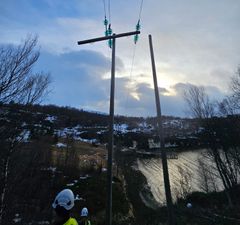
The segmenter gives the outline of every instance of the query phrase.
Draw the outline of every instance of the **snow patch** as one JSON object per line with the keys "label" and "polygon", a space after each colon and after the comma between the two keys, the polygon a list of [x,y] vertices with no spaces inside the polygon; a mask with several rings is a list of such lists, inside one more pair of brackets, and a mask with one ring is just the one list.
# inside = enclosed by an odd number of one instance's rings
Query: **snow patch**
{"label": "snow patch", "polygon": [[114,130],[117,131],[124,133],[127,133],[128,131],[128,125],[126,124],[114,124]]}
{"label": "snow patch", "polygon": [[14,218],[13,221],[14,223],[18,223],[21,222],[22,219],[20,218]]}
{"label": "snow patch", "polygon": [[107,172],[107,168],[102,168],[102,172]]}
{"label": "snow patch", "polygon": [[16,136],[16,140],[20,142],[26,142],[24,143],[29,142],[30,138],[30,136],[31,132],[28,130],[23,130],[17,138]]}
{"label": "snow patch", "polygon": [[15,215],[15,218],[13,218],[13,222],[16,223],[22,222],[21,221],[22,219],[18,216],[20,216],[17,212]]}
{"label": "snow patch", "polygon": [[56,144],[56,147],[61,148],[66,148],[68,146],[66,144],[62,143],[60,143],[60,142]]}
{"label": "snow patch", "polygon": [[52,116],[48,115],[45,119],[45,121],[48,121],[52,123],[57,120],[57,117],[56,116]]}

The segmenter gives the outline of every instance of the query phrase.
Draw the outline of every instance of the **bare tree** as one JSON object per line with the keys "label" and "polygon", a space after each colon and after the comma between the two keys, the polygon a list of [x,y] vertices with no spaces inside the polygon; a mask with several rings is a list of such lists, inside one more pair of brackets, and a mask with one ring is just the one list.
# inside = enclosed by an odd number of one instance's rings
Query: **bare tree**
{"label": "bare tree", "polygon": [[26,104],[30,104],[39,102],[42,98],[46,94],[48,86],[50,82],[50,75],[42,72],[34,74],[32,70],[34,65],[37,61],[40,54],[39,49],[37,49],[37,36],[28,36],[18,47],[9,45],[0,47],[0,101],[3,103],[8,103],[11,101],[18,103]]}
{"label": "bare tree", "polygon": [[240,66],[239,66],[236,73],[231,79],[230,86],[232,93],[232,100],[236,109],[240,109]]}
{"label": "bare tree", "polygon": [[[12,101],[17,103],[28,104],[39,103],[48,91],[48,87],[50,82],[50,75],[42,72],[40,73],[33,73],[33,67],[39,57],[40,53],[37,47],[37,36],[29,36],[18,46],[0,46],[0,103],[8,103]],[[1,191],[0,206],[0,224],[1,224],[5,210],[5,200],[9,182],[10,165],[12,163],[12,156],[18,147],[24,135],[24,128],[23,130],[21,119],[17,117],[13,117],[9,120],[4,118],[7,114],[11,114],[10,110],[4,110],[3,106],[1,109],[0,122],[0,139],[1,149],[0,153],[1,157],[1,183],[0,187]],[[15,116],[19,114],[16,112]]]}
{"label": "bare tree", "polygon": [[[237,160],[231,156],[238,156],[234,153],[239,150],[238,144],[239,136],[239,119],[234,117],[216,117],[219,115],[219,111],[217,115],[216,109],[216,105],[209,101],[209,98],[205,92],[204,88],[195,86],[190,86],[189,90],[186,91],[184,97],[190,111],[193,116],[199,119],[199,122],[202,127],[204,127],[204,134],[201,136],[208,147],[209,154],[214,162],[226,191],[226,193],[230,206],[232,206],[232,200],[230,194],[230,190],[236,185],[238,181],[238,177],[236,172],[238,164],[237,165],[238,160]],[[222,112],[228,112],[230,107],[225,103],[222,103]],[[231,104],[229,102],[226,103]]]}
{"label": "bare tree", "polygon": [[193,117],[201,119],[208,118],[212,117],[214,114],[214,105],[210,100],[203,86],[199,87],[192,85],[184,92],[184,98],[188,106],[190,112]]}
{"label": "bare tree", "polygon": [[231,77],[230,86],[230,92],[229,96],[226,96],[222,101],[218,103],[218,107],[219,115],[222,116],[239,114],[240,110],[240,66],[237,70],[237,71],[234,76]]}
{"label": "bare tree", "polygon": [[214,191],[216,191],[215,192],[219,190],[217,186],[217,182],[216,178],[220,178],[219,177],[214,171],[215,168],[212,168],[209,161],[206,164],[205,162],[208,157],[206,155],[207,151],[202,157],[198,159],[199,169],[200,185],[201,190],[202,190],[207,193]]}
{"label": "bare tree", "polygon": [[218,104],[218,111],[220,116],[233,115],[237,113],[237,110],[235,106],[235,101],[233,97],[232,96],[228,96],[220,102]]}
{"label": "bare tree", "polygon": [[184,199],[191,193],[192,189],[192,184],[191,186],[192,178],[192,173],[189,169],[185,167],[177,166],[178,172],[178,179],[177,181],[178,185],[174,188],[174,192],[176,196],[176,199],[184,198]]}

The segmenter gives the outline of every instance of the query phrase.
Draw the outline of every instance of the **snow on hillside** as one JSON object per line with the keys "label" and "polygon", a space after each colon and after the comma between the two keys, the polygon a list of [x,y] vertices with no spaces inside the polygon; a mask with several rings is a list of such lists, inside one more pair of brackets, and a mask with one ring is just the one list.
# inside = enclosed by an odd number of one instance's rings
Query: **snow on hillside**
{"label": "snow on hillside", "polygon": [[57,117],[56,116],[46,115],[48,116],[44,119],[47,121],[51,122],[52,123],[57,120]]}
{"label": "snow on hillside", "polygon": [[[53,134],[59,138],[72,138],[75,140],[91,143],[95,143],[99,141],[98,138],[106,135],[109,130],[107,125],[99,125],[102,124],[106,124],[99,120],[99,115],[84,115],[83,120],[74,113],[74,119],[72,118],[70,112],[63,111],[63,114],[56,116],[48,112],[46,113],[35,111],[31,111],[20,109],[11,111],[9,106],[0,110],[0,120],[10,124],[12,119],[21,118],[21,128],[22,132],[18,135],[18,141],[27,142],[36,134],[37,135]],[[130,118],[126,117],[126,120],[123,118],[114,124],[115,135],[133,133],[138,133],[153,134],[154,130],[156,129],[154,120]],[[201,128],[194,128],[191,121],[186,119],[169,117],[164,117],[163,126],[169,136],[188,136],[195,133],[195,135],[203,131]],[[55,145],[59,148],[64,147],[63,145]],[[91,126],[91,120],[94,125]]]}
{"label": "snow on hillside", "polygon": [[114,124],[114,131],[117,131],[123,133],[127,133],[128,131],[128,125],[126,124]]}
{"label": "snow on hillside", "polygon": [[66,148],[68,146],[66,144],[62,143],[60,143],[60,142],[56,144],[56,147],[61,148]]}
{"label": "snow on hillside", "polygon": [[29,130],[23,130],[20,134],[20,135],[16,137],[16,141],[21,142],[29,142],[30,138],[30,134],[31,134]]}

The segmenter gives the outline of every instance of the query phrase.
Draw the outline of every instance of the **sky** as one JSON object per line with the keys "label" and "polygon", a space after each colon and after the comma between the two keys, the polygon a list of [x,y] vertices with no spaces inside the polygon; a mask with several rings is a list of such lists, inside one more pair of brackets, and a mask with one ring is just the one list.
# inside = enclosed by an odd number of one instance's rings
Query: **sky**
{"label": "sky", "polygon": [[190,85],[203,86],[212,100],[222,100],[229,92],[229,82],[240,64],[240,0],[143,0],[141,11],[141,0],[45,0],[0,0],[0,44],[19,44],[29,35],[38,35],[38,42],[41,54],[33,70],[38,71],[50,72],[52,80],[50,87],[51,92],[43,103],[74,107],[86,110],[108,113],[109,109],[111,65],[111,50],[108,46],[106,41],[81,46],[77,45],[77,41],[104,36],[105,29],[103,23],[105,13],[112,26],[113,32],[117,34],[133,31],[140,17],[141,31],[138,42],[135,46],[132,37],[120,38],[116,40],[116,69],[115,114],[133,116],[156,116],[156,111],[148,36],[152,35],[162,114],[183,117],[188,116],[182,93]]}

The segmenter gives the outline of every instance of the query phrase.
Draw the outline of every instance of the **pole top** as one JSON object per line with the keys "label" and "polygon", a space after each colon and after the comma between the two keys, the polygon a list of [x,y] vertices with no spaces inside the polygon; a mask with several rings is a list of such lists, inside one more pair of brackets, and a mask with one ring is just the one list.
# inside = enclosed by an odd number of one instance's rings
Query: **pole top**
{"label": "pole top", "polygon": [[76,42],[79,44],[77,45],[79,45],[91,43],[101,41],[107,40],[115,38],[121,38],[119,37],[129,36],[133,35],[140,34],[140,31],[133,31],[135,32],[131,32],[116,34],[114,34],[110,36],[107,36],[96,38],[85,40]]}

